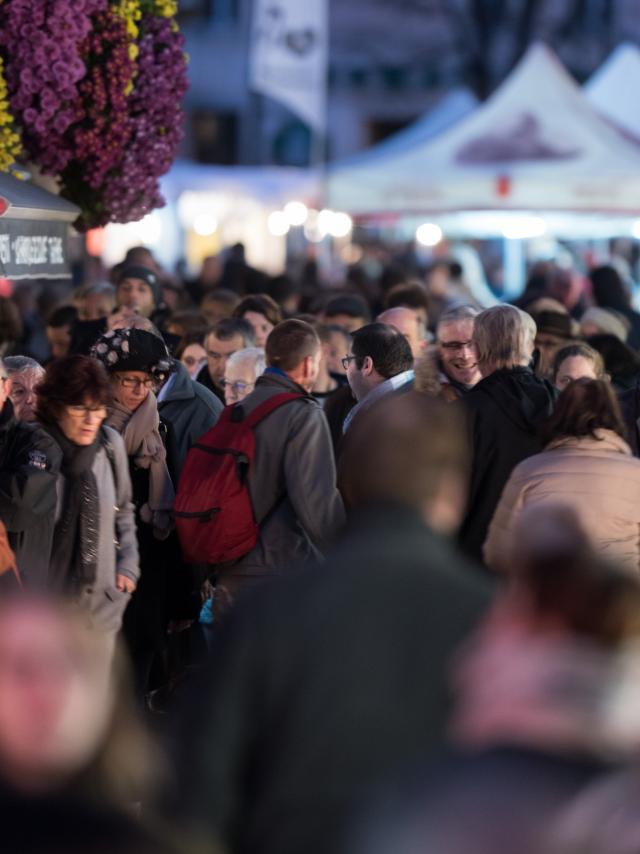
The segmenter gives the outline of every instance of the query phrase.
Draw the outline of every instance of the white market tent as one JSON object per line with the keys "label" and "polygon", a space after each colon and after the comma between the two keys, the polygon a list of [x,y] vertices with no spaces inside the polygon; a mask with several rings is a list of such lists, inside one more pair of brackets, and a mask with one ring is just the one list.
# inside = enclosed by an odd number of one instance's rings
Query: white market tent
{"label": "white market tent", "polygon": [[463,118],[472,113],[479,103],[477,97],[467,88],[458,88],[450,92],[438,101],[436,105],[411,124],[363,152],[358,153],[342,160],[329,164],[329,169],[336,175],[342,170],[358,166],[383,163],[388,158],[411,150],[447,130]]}
{"label": "white market tent", "polygon": [[640,103],[638,94],[640,90],[640,48],[630,43],[624,43],[616,48],[607,60],[590,78],[584,86],[586,96],[592,106],[600,115],[609,120],[636,140],[640,141]]}
{"label": "white market tent", "polygon": [[635,218],[640,216],[640,149],[595,112],[579,87],[547,46],[533,45],[511,75],[487,101],[449,130],[385,161],[383,168],[375,162],[328,175],[328,205],[364,219],[392,215],[428,218],[443,225],[448,232],[479,236],[502,233],[499,216],[505,212],[534,213],[544,216],[547,230],[560,236],[610,236],[629,233]]}

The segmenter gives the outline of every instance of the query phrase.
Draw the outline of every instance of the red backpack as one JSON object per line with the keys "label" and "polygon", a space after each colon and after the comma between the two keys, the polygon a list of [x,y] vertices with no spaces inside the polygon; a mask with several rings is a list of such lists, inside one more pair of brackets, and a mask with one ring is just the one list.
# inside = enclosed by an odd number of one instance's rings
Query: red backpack
{"label": "red backpack", "polygon": [[238,559],[249,553],[258,542],[259,526],[255,519],[246,476],[255,457],[255,427],[274,410],[291,401],[304,398],[301,394],[281,393],[269,398],[246,417],[242,417],[242,409],[236,405],[225,407],[217,423],[189,450],[180,478],[174,508],[176,527],[185,560],[191,563],[219,564]]}

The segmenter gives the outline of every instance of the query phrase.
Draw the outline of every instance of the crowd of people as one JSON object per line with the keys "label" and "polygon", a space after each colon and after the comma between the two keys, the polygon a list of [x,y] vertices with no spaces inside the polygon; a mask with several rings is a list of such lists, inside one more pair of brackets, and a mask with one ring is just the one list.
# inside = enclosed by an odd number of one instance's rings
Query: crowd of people
{"label": "crowd of people", "polygon": [[[481,305],[466,285],[460,264],[438,260],[420,280],[389,274],[372,292],[352,270],[343,289],[323,291],[251,269],[236,246],[224,263],[208,258],[198,279],[175,285],[148,250],[138,246],[111,271],[109,281],[86,286],[50,307],[44,341],[31,314],[6,325],[0,365],[0,799],[13,852],[263,852],[269,854],[440,852],[630,852],[640,829],[633,807],[640,682],[640,326],[629,287],[613,263],[580,278],[550,265],[535,268],[518,304]],[[4,317],[18,315],[17,302],[5,297]]]}

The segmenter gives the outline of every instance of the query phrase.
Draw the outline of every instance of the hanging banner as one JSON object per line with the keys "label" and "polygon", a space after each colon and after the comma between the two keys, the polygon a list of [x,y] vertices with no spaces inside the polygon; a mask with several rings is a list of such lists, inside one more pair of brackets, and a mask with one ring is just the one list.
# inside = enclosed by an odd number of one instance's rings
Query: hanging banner
{"label": "hanging banner", "polygon": [[327,70],[328,52],[328,15],[327,0],[255,0],[251,39],[250,68],[250,86],[254,91],[271,97],[286,105],[317,132],[324,133],[326,125]]}
{"label": "hanging banner", "polygon": [[12,280],[19,280],[29,278],[64,278],[70,276],[67,242],[69,225],[65,222],[49,221],[40,222],[27,219],[4,220],[0,221],[0,276]]}

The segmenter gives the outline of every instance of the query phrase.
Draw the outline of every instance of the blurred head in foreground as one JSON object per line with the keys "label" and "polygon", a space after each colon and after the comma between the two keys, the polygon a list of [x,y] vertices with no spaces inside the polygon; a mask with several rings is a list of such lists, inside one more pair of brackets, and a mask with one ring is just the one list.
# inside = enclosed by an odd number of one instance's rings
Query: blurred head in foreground
{"label": "blurred head in foreground", "polygon": [[640,579],[602,560],[593,551],[573,509],[568,505],[551,502],[526,509],[515,533],[520,550],[507,593],[500,598],[485,623],[461,657],[456,674],[458,701],[453,727],[455,739],[467,747],[486,748],[507,742],[552,752],[579,751],[620,758],[640,749],[640,667],[638,656],[640,637]]}
{"label": "blurred head in foreground", "polygon": [[0,779],[8,787],[29,797],[76,788],[82,797],[95,796],[101,803],[127,802],[145,781],[148,772],[147,741],[123,699],[121,670],[112,668],[112,654],[99,633],[89,632],[79,615],[62,604],[40,598],[15,595],[0,603]]}
{"label": "blurred head in foreground", "polygon": [[459,413],[445,404],[414,392],[390,396],[373,405],[361,418],[354,422],[340,460],[339,485],[346,503],[353,511],[368,504],[392,504],[403,505],[417,511],[430,528],[450,535],[457,529],[464,508],[468,460]]}

